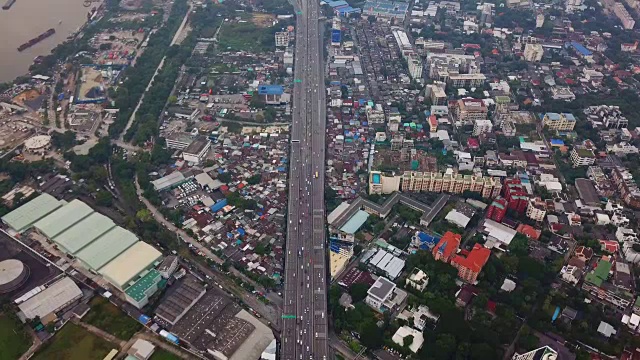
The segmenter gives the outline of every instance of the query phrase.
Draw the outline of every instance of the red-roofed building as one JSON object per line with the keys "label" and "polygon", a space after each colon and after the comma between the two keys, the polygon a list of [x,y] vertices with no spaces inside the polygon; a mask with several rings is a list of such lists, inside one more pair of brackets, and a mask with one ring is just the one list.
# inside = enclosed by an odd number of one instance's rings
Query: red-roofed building
{"label": "red-roofed building", "polygon": [[619,244],[617,241],[603,240],[599,240],[601,246],[601,250],[613,254],[618,252],[619,250]]}
{"label": "red-roofed building", "polygon": [[525,224],[519,224],[517,228],[516,229],[517,232],[522,234],[533,240],[538,240],[541,235],[541,231],[529,225]]}
{"label": "red-roofed building", "polygon": [[429,122],[430,132],[437,132],[438,124],[438,123],[437,119],[435,115],[431,115],[429,118]]}
{"label": "red-roofed building", "polygon": [[469,283],[473,283],[476,281],[477,277],[488,260],[492,251],[479,244],[475,244],[472,250],[466,257],[459,255],[455,256],[451,261],[451,265],[458,269],[458,277]]}
{"label": "red-roofed building", "polygon": [[435,260],[439,260],[444,262],[449,263],[454,256],[455,256],[460,244],[461,240],[461,235],[448,231],[442,237],[436,246],[433,248],[432,253]]}
{"label": "red-roofed building", "polygon": [[479,142],[476,138],[470,137],[467,140],[467,145],[469,148],[470,149],[474,150],[479,149]]}

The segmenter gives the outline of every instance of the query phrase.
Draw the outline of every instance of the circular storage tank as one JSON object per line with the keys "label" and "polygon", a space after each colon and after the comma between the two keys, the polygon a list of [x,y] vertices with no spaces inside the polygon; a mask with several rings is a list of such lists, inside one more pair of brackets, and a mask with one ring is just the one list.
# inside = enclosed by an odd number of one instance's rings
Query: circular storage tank
{"label": "circular storage tank", "polygon": [[24,142],[24,146],[26,150],[30,150],[31,151],[43,149],[47,147],[48,147],[51,142],[51,136],[47,135],[37,135],[28,139]]}
{"label": "circular storage tank", "polygon": [[18,260],[14,259],[8,259],[0,262],[0,293],[6,293],[17,289],[27,281],[29,274],[29,268],[25,264]]}

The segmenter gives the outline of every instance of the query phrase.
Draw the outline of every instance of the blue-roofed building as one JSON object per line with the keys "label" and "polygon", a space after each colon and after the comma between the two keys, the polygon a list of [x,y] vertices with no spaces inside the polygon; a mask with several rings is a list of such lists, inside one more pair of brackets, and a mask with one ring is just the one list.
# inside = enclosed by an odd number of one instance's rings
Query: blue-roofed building
{"label": "blue-roofed building", "polygon": [[580,56],[586,59],[591,59],[593,55],[592,52],[585,47],[581,44],[575,41],[569,42],[569,46],[573,48],[579,56]]}
{"label": "blue-roofed building", "polygon": [[366,221],[368,218],[369,214],[362,210],[358,210],[339,230],[337,235],[337,239],[341,241],[354,242],[355,238],[355,234]]}
{"label": "blue-roofed building", "polygon": [[346,1],[340,0],[335,1],[329,0],[325,2],[327,3],[326,4],[333,8],[335,8],[343,6],[349,6],[349,5]]}
{"label": "blue-roofed building", "polygon": [[284,93],[284,88],[280,85],[270,85],[264,84],[258,86],[258,95],[264,100],[267,105],[284,105],[290,102],[291,97],[289,93]]}
{"label": "blue-roofed building", "polygon": [[258,90],[259,95],[281,95],[285,92],[283,86],[279,85],[259,85]]}
{"label": "blue-roofed building", "polygon": [[440,237],[439,237],[418,231],[412,238],[412,246],[419,248],[421,250],[430,250],[440,241]]}

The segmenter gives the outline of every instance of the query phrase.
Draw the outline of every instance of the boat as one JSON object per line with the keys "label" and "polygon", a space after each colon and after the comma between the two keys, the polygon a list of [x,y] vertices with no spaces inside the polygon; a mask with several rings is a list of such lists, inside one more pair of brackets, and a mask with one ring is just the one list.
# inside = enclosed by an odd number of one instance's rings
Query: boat
{"label": "boat", "polygon": [[19,46],[17,49],[20,52],[25,50],[26,49],[31,47],[45,39],[55,34],[55,29],[53,28],[48,29],[48,30],[36,37]]}
{"label": "boat", "polygon": [[7,0],[7,1],[2,7],[3,10],[8,10],[15,4],[16,0]]}

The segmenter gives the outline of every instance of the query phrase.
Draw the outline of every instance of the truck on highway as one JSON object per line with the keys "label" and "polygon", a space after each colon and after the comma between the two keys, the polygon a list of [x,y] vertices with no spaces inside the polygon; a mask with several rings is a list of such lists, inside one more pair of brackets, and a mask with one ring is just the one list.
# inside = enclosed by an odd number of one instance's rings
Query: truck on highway
{"label": "truck on highway", "polygon": [[315,173],[315,178],[318,178],[319,175],[317,170]]}

